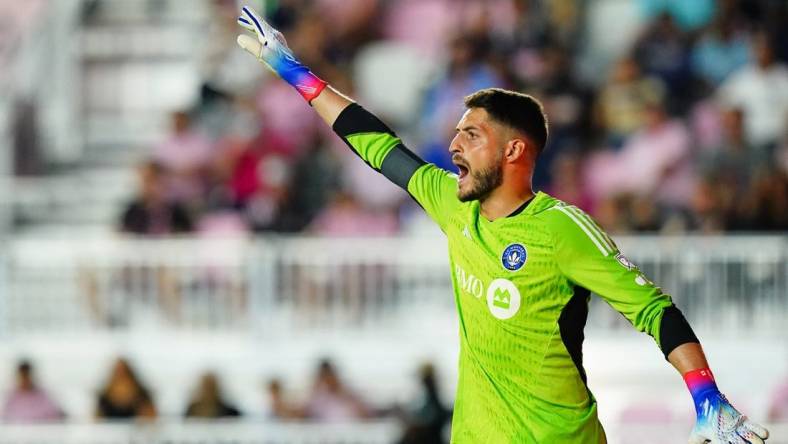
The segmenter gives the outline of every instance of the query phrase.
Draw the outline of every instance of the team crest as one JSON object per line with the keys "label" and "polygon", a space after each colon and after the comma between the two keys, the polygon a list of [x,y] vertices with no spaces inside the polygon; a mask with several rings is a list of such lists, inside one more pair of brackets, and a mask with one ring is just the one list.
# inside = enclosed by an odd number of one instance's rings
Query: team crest
{"label": "team crest", "polygon": [[514,243],[507,246],[503,253],[501,258],[502,264],[507,270],[514,271],[519,270],[525,264],[527,257],[527,250],[523,245]]}

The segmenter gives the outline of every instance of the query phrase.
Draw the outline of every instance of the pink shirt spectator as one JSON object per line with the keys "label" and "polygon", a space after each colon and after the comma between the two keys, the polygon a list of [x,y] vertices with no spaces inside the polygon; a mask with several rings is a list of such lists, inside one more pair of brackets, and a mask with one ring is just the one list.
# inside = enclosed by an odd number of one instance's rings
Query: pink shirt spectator
{"label": "pink shirt spectator", "polygon": [[483,20],[496,24],[493,33],[511,35],[517,25],[517,15],[513,2],[509,0],[468,0],[464,1],[434,0],[399,0],[395,2],[389,2],[389,8],[385,16],[384,31],[385,37],[409,45],[425,56],[431,57],[440,55],[446,43],[447,36],[455,35],[458,30],[466,30]]}
{"label": "pink shirt spectator", "polygon": [[341,195],[321,213],[317,216],[311,225],[311,231],[316,234],[329,237],[368,236],[390,236],[396,234],[398,227],[397,219],[392,211],[372,212],[366,210],[354,199],[349,195]]}
{"label": "pink shirt spectator", "polygon": [[598,198],[630,193],[640,195],[655,193],[660,201],[671,204],[684,205],[690,201],[695,182],[690,156],[690,140],[689,133],[680,121],[666,121],[658,125],[641,130],[628,140],[620,152],[606,152],[594,155],[589,159],[588,172],[588,182],[593,194]]}
{"label": "pink shirt spectator", "polygon": [[454,8],[448,0],[403,0],[396,2],[392,2],[386,17],[386,21],[383,27],[386,38],[398,41],[408,45],[419,51],[426,56],[434,56],[439,54],[445,43],[445,36],[449,35],[451,30],[456,23],[456,16],[460,8]]}
{"label": "pink shirt spectator", "polygon": [[200,195],[202,183],[202,170],[207,167],[212,158],[212,144],[206,136],[193,129],[184,129],[175,132],[155,146],[152,157],[158,163],[171,173],[167,185],[167,195],[176,199],[190,199]]}
{"label": "pink shirt spectator", "polygon": [[206,165],[210,159],[212,154],[211,143],[207,137],[195,131],[190,130],[180,134],[174,134],[163,141],[154,148],[153,158],[169,169],[180,171],[193,169],[202,167]]}
{"label": "pink shirt spectator", "polygon": [[318,390],[310,400],[307,406],[307,412],[312,419],[322,422],[337,422],[358,421],[362,416],[359,412],[358,404],[348,397],[322,390]]}
{"label": "pink shirt spectator", "polygon": [[260,113],[265,129],[287,138],[287,144],[294,146],[302,146],[311,141],[316,131],[325,125],[311,107],[305,105],[304,101],[288,84],[277,79],[268,82],[258,91],[257,100],[257,107]]}
{"label": "pink shirt spectator", "polygon": [[54,421],[62,419],[63,415],[61,411],[45,392],[37,388],[29,390],[16,389],[10,394],[5,403],[2,416],[4,421],[21,423],[24,422],[39,422]]}

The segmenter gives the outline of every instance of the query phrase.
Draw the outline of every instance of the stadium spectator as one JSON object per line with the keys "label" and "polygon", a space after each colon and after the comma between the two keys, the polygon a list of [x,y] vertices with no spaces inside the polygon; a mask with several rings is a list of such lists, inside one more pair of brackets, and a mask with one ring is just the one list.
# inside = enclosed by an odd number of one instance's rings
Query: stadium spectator
{"label": "stadium spectator", "polygon": [[701,152],[698,161],[698,166],[702,175],[714,177],[715,181],[722,180],[732,181],[737,195],[744,192],[749,184],[752,173],[757,169],[761,168],[770,163],[771,159],[763,157],[763,152],[750,145],[745,136],[744,119],[744,114],[740,108],[722,109],[721,116],[722,122],[719,141],[713,146],[707,148]]}
{"label": "stadium spectator", "polygon": [[394,2],[386,2],[382,27],[386,38],[410,46],[419,51],[425,57],[434,57],[442,54],[444,48],[445,36],[455,29],[461,8],[455,8],[450,0],[401,0]]}
{"label": "stadium spectator", "polygon": [[16,370],[16,386],[7,396],[4,402],[2,413],[2,418],[4,422],[27,423],[54,421],[61,420],[64,416],[62,411],[46,392],[35,383],[33,376],[33,366],[29,361],[23,360],[18,363]]}
{"label": "stadium spectator", "polygon": [[590,213],[595,213],[594,208],[594,201],[588,189],[583,182],[582,167],[582,157],[578,152],[572,151],[567,151],[560,154],[555,160],[552,165],[553,172],[552,175],[553,179],[547,191],[557,198],[574,205]]}
{"label": "stadium spectator", "polygon": [[689,134],[681,120],[669,118],[664,108],[658,101],[644,108],[644,126],[628,139],[619,152],[609,151],[595,154],[589,161],[586,172],[592,192],[597,199],[619,194],[654,195],[658,202],[677,207],[686,207],[694,187],[694,177]]}
{"label": "stadium spectator", "polygon": [[701,178],[692,200],[692,225],[695,230],[705,233],[719,233],[725,230],[730,222],[735,222],[736,216],[734,203],[732,198],[740,199],[741,197],[734,194],[729,180],[717,181],[718,176],[706,176]]}
{"label": "stadium spectator", "polygon": [[310,224],[309,231],[320,236],[382,236],[396,234],[398,223],[395,213],[389,209],[374,210],[363,207],[353,195],[347,192],[339,192],[332,201]]}
{"label": "stadium spectator", "polygon": [[661,81],[651,77],[645,77],[634,59],[626,57],[617,62],[613,69],[609,79],[599,92],[596,105],[595,116],[597,124],[605,135],[606,142],[613,147],[620,147],[624,140],[644,125],[647,108],[652,104],[662,101],[665,93],[665,88]]}
{"label": "stadium spectator", "polygon": [[788,184],[788,173],[775,168],[757,170],[748,190],[742,198],[738,216],[740,224],[738,228],[749,231],[772,231],[783,234],[788,228]]}
{"label": "stadium spectator", "polygon": [[324,358],[319,364],[312,390],[305,404],[304,411],[305,418],[320,422],[335,422],[361,419],[370,416],[370,410],[359,397],[354,394],[341,380],[332,361]]}
{"label": "stadium spectator", "polygon": [[343,165],[341,159],[332,148],[329,141],[318,132],[316,137],[296,159],[292,167],[292,178],[287,189],[287,196],[283,201],[280,214],[274,227],[276,231],[285,232],[298,232],[304,230],[314,219],[332,200],[342,185],[342,171]]}
{"label": "stadium spectator", "polygon": [[419,119],[423,126],[425,141],[422,150],[426,160],[447,169],[453,168],[450,157],[446,147],[453,136],[456,122],[463,112],[460,105],[463,97],[480,88],[500,86],[502,81],[486,61],[487,54],[481,42],[466,36],[457,36],[451,40],[449,47],[449,59],[445,73],[432,84],[425,93],[423,110]]}
{"label": "stadium spectator", "polygon": [[646,74],[660,79],[667,88],[666,101],[667,108],[672,112],[683,111],[691,98],[692,86],[689,59],[689,53],[688,38],[678,27],[669,13],[663,13],[655,18],[636,41],[633,48],[633,56]]}
{"label": "stadium spectator", "polygon": [[122,420],[140,418],[156,418],[157,412],[150,391],[144,386],[127,360],[119,357],[115,362],[108,380],[98,395],[96,407],[96,416],[101,419]]}
{"label": "stadium spectator", "polygon": [[137,195],[126,207],[122,214],[120,222],[120,231],[131,234],[155,236],[178,234],[192,232],[193,224],[190,214],[183,205],[167,197],[164,182],[165,172],[162,166],[155,162],[147,162],[138,167],[139,182]]}
{"label": "stadium spectator", "polygon": [[551,130],[545,150],[540,154],[540,162],[533,177],[534,187],[545,188],[554,180],[562,180],[552,174],[554,159],[566,150],[572,150],[582,146],[589,137],[592,96],[585,85],[575,74],[572,67],[571,53],[563,47],[551,45],[544,48],[541,52],[542,65],[541,72],[525,90],[532,94],[541,98],[545,111],[550,117]]}
{"label": "stadium spectator", "polygon": [[198,418],[217,418],[236,417],[240,416],[239,410],[224,399],[217,375],[208,371],[201,376],[198,388],[185,413],[185,417]]}
{"label": "stadium spectator", "polygon": [[[416,135],[422,157],[440,166],[453,170],[446,148],[462,109],[456,107],[463,95],[486,86],[500,85],[519,89],[540,98],[551,121],[551,133],[534,176],[534,187],[551,191],[571,187],[584,193],[582,206],[594,207],[593,199],[601,199],[598,211],[612,217],[613,231],[649,230],[679,221],[675,226],[702,229],[711,213],[722,214],[717,206],[725,190],[701,185],[697,194],[691,185],[694,168],[702,172],[697,181],[709,180],[710,159],[722,143],[723,124],[716,107],[743,109],[750,160],[772,158],[782,121],[784,71],[762,31],[753,38],[752,29],[783,33],[777,22],[781,9],[762,2],[698,2],[691,5],[671,0],[641,0],[642,33],[618,44],[619,50],[632,49],[609,70],[599,69],[594,73],[578,70],[589,24],[582,20],[590,7],[562,0],[544,3],[527,0],[466,1],[461,9],[444,0],[353,3],[324,0],[313,3],[279,2],[269,11],[303,61],[335,85],[353,96],[352,72],[358,52],[381,37],[412,46],[431,61],[438,52],[448,54],[444,72],[437,72],[412,120],[403,120],[399,133]],[[338,156],[333,149],[338,141],[318,120],[282,82],[262,81],[255,94],[248,87],[259,74],[238,72],[248,59],[231,55],[224,42],[204,50],[202,101],[192,120],[185,112],[173,113],[174,134],[157,146],[154,157],[173,175],[163,178],[168,194],[189,207],[199,231],[218,233],[256,231],[290,232],[336,230],[340,216],[350,208],[369,219],[384,218],[386,228],[369,234],[393,234],[410,225],[407,220],[387,223],[404,204],[400,193],[342,149]],[[550,164],[566,150],[578,152],[570,156],[583,164],[598,157],[587,152],[599,142],[615,150],[641,139],[656,103],[663,103],[673,127],[691,126],[694,138],[684,158],[652,178],[620,172],[635,182],[650,182],[648,189],[621,189],[622,196],[608,197],[591,192],[582,178],[553,177],[553,172],[565,168],[571,161],[553,168]],[[218,0],[211,4],[217,18],[212,32],[223,41],[232,29],[233,2]],[[632,153],[630,163],[642,167],[655,158],[664,160],[668,150]],[[641,203],[651,189],[660,189],[659,198],[668,203],[648,209]],[[725,216],[724,229],[737,230],[752,222],[729,223],[732,216]],[[333,198],[342,183],[352,199]],[[593,90],[589,85],[607,72],[608,80]],[[326,26],[325,17],[343,16],[332,26]],[[752,115],[753,110],[770,114],[764,119]],[[749,181],[740,192],[752,192]],[[205,133],[217,139],[216,149]],[[703,156],[693,159],[695,146]],[[325,175],[310,174],[319,168]]]}
{"label": "stadium spectator", "polygon": [[788,68],[776,60],[770,36],[764,33],[758,33],[753,40],[754,61],[734,73],[722,84],[717,92],[717,97],[724,105],[741,108],[744,113],[744,121],[748,142],[758,149],[772,152],[783,133],[788,115]]}
{"label": "stadium spectator", "polygon": [[652,196],[646,195],[631,195],[626,197],[625,202],[627,207],[628,227],[631,231],[636,231],[655,232],[660,230],[667,221],[663,220],[665,211],[659,203],[654,200]]}
{"label": "stadium spectator", "polygon": [[618,195],[610,195],[596,202],[593,215],[600,225],[605,227],[608,232],[615,234],[624,234],[630,232],[632,228],[628,226],[627,209],[627,200],[626,196]]}
{"label": "stadium spectator", "polygon": [[244,213],[251,227],[257,230],[267,230],[274,226],[280,214],[281,207],[287,195],[287,189],[290,183],[294,158],[298,148],[287,138],[272,130],[264,129],[239,151],[229,153],[230,158],[226,161],[229,165],[230,175],[228,182],[230,197],[234,206]]}
{"label": "stadium spectator", "polygon": [[200,128],[194,125],[190,115],[185,111],[176,111],[171,115],[172,127],[172,133],[153,148],[152,159],[163,167],[166,172],[167,197],[173,198],[190,203],[197,204],[204,190],[206,171],[213,157],[213,148],[211,142],[203,133]]}
{"label": "stadium spectator", "polygon": [[750,49],[750,39],[748,33],[737,26],[733,16],[729,15],[720,15],[709,29],[703,32],[693,48],[691,56],[691,65],[694,74],[705,83],[706,88],[715,88],[731,74],[749,62],[751,56]]}
{"label": "stadium spectator", "polygon": [[284,395],[281,380],[274,378],[267,383],[268,403],[268,416],[274,419],[282,420],[300,418],[304,416],[303,412],[288,401]]}
{"label": "stadium spectator", "polygon": [[711,20],[718,5],[715,0],[696,0],[692,1],[678,0],[639,0],[638,5],[645,17],[651,17],[663,14],[668,14],[680,25],[683,30],[692,30],[700,28],[707,24]]}
{"label": "stadium spectator", "polygon": [[451,409],[446,407],[441,399],[434,367],[430,364],[425,364],[420,368],[419,373],[422,392],[418,401],[405,411],[405,427],[403,435],[399,441],[400,444],[438,444],[446,442],[444,430],[451,418]]}

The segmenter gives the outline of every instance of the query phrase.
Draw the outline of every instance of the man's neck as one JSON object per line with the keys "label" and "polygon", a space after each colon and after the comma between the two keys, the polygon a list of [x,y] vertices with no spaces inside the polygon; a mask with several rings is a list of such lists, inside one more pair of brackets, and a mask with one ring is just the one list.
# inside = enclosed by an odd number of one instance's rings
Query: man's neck
{"label": "man's neck", "polygon": [[535,195],[530,187],[519,190],[504,190],[503,187],[499,187],[489,196],[480,203],[480,213],[486,220],[493,221],[503,217],[507,217]]}

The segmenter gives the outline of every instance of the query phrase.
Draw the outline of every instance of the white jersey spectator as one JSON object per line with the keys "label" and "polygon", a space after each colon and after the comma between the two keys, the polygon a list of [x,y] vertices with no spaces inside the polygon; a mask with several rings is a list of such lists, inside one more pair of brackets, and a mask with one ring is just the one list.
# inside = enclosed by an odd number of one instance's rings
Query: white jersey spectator
{"label": "white jersey spectator", "polygon": [[744,111],[746,135],[749,142],[754,145],[760,147],[772,145],[783,135],[783,131],[788,115],[788,67],[775,61],[773,49],[765,34],[755,38],[753,51],[755,55],[755,62],[748,65],[731,75],[729,79],[722,84],[718,97],[726,105],[740,108]]}

